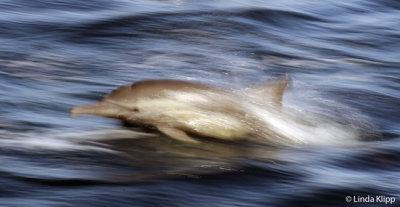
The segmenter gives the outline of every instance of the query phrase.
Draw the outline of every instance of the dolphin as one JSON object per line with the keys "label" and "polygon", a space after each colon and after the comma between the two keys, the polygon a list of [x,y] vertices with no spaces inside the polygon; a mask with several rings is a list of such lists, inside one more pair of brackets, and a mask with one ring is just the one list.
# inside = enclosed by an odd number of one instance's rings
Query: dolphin
{"label": "dolphin", "polygon": [[287,77],[278,79],[262,84],[240,90],[233,90],[216,87],[200,83],[180,80],[150,80],[140,81],[132,84],[119,87],[97,103],[86,105],[73,107],[70,111],[71,116],[78,115],[94,115],[119,119],[125,122],[140,125],[149,126],[157,129],[164,134],[174,139],[189,143],[199,143],[199,137],[205,137],[230,141],[247,139],[251,137],[272,135],[264,129],[268,127],[258,121],[257,116],[247,108],[248,104],[279,109],[281,107],[283,94],[289,83],[290,79]]}

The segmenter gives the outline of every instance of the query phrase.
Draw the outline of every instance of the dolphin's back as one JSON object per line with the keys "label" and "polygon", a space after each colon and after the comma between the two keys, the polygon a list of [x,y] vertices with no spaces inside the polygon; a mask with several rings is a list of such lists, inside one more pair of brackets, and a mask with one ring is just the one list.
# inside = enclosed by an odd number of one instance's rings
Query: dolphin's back
{"label": "dolphin's back", "polygon": [[167,95],[166,91],[179,91],[183,92],[192,91],[212,91],[219,90],[203,84],[184,81],[178,80],[148,80],[136,82],[130,85],[123,86],[117,89],[112,91],[112,92],[102,100],[109,100],[118,101],[130,99],[131,100],[135,100],[139,98],[159,98]]}

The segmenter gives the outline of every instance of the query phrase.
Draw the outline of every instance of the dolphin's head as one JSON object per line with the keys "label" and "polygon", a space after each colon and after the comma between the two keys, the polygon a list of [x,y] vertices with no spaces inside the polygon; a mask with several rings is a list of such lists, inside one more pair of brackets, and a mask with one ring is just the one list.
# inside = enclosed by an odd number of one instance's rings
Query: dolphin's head
{"label": "dolphin's head", "polygon": [[129,85],[127,86],[123,86],[113,91],[107,96],[97,103],[79,106],[73,107],[70,111],[70,115],[74,116],[77,115],[94,115],[125,120],[133,118],[139,111],[137,104],[137,99],[143,96],[143,91],[140,90],[140,87],[135,87],[135,85]]}
{"label": "dolphin's head", "polygon": [[86,105],[73,107],[70,111],[70,115],[94,115],[112,118],[115,118],[123,120],[136,121],[142,112],[147,110],[142,110],[148,103],[152,100],[159,100],[168,97],[168,91],[175,90],[182,90],[182,91],[195,88],[208,88],[199,84],[197,84],[174,80],[149,80],[147,81],[140,81],[130,85],[123,86],[113,91],[107,96],[97,103]]}

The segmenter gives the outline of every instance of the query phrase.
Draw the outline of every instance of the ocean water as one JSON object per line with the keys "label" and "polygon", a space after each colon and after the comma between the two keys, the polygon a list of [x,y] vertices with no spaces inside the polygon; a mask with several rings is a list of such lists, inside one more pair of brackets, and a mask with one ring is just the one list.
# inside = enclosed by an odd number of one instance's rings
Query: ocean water
{"label": "ocean water", "polygon": [[[50,1],[2,0],[0,7],[0,206],[200,206],[399,206],[400,200],[400,2],[396,0],[261,1],[257,0],[242,1],[130,0]],[[284,96],[283,105],[293,112],[295,119],[280,120],[279,125],[291,135],[302,137],[303,141],[282,145],[275,145],[207,140],[197,145],[181,143],[151,130],[128,127],[115,120],[97,117],[69,117],[69,111],[72,106],[98,101],[116,87],[147,79],[174,79],[198,82],[234,90],[265,82],[289,74],[292,81]],[[344,135],[354,130],[358,131],[356,139],[343,140]],[[309,144],[307,140],[317,140],[319,144]]]}

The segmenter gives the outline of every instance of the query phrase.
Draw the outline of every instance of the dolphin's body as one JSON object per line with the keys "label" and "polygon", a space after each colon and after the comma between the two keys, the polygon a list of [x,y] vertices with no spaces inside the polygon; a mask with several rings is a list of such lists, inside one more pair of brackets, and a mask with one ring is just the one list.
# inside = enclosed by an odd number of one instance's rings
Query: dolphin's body
{"label": "dolphin's body", "polygon": [[226,140],[236,140],[264,136],[271,133],[266,129],[269,127],[260,125],[256,115],[247,109],[248,104],[265,107],[280,108],[282,97],[289,81],[288,79],[277,80],[245,90],[237,91],[233,91],[192,82],[176,80],[153,80],[137,82],[131,85],[123,86],[113,91],[106,97],[99,102],[91,105],[78,106],[71,109],[71,115],[97,115],[106,117],[115,118],[128,122],[156,127],[160,131],[172,138],[182,141],[195,143],[199,141],[190,135]]}

